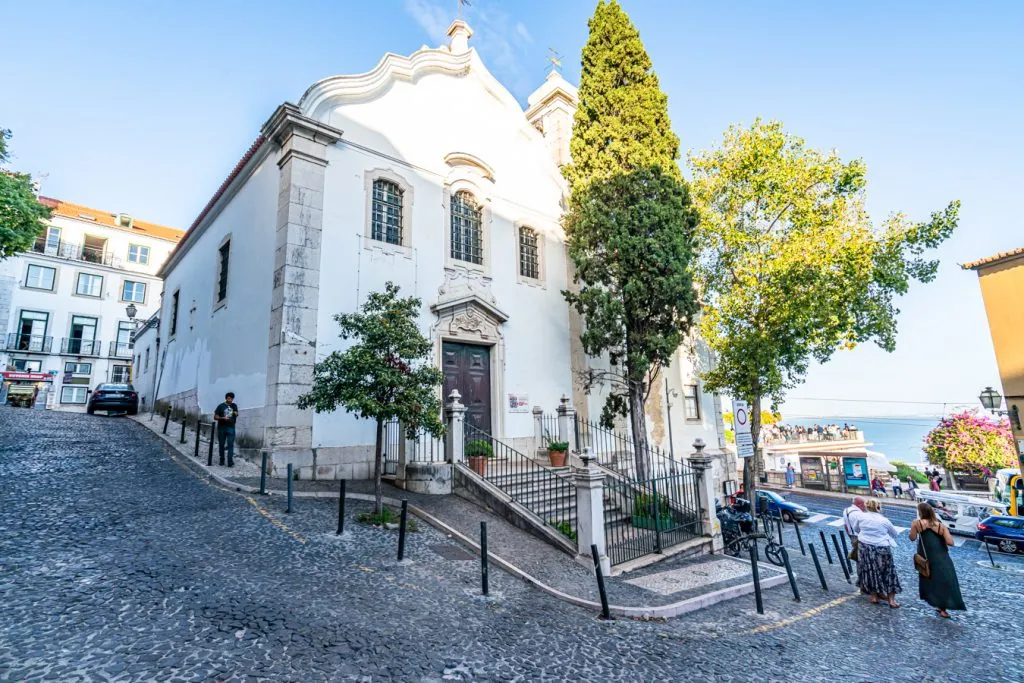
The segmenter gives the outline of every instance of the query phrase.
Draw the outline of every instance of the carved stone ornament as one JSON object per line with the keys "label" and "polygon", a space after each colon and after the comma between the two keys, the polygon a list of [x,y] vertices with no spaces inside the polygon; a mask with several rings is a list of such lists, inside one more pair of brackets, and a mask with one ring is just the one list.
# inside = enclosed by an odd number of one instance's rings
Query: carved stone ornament
{"label": "carved stone ornament", "polygon": [[489,325],[472,307],[464,312],[454,316],[450,325],[450,331],[454,333],[460,330],[467,332],[474,332],[482,334],[485,332],[485,325]]}
{"label": "carved stone ornament", "polygon": [[496,299],[490,287],[490,279],[477,272],[456,268],[450,268],[445,270],[444,280],[438,290],[438,306],[447,302],[463,300],[470,298],[477,298],[492,305],[496,305]]}

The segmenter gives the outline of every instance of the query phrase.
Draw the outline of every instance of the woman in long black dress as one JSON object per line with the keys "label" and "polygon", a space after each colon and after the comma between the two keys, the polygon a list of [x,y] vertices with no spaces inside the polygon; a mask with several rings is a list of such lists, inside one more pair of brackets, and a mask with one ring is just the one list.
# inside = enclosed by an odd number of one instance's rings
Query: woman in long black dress
{"label": "woman in long black dress", "polygon": [[910,541],[918,541],[924,552],[918,549],[918,553],[926,556],[930,569],[929,578],[919,575],[919,597],[938,610],[939,617],[950,618],[949,610],[966,610],[960,589],[954,565],[948,553],[948,547],[955,545],[949,529],[937,517],[932,507],[927,503],[922,502],[918,506],[919,518],[913,521],[909,534]]}

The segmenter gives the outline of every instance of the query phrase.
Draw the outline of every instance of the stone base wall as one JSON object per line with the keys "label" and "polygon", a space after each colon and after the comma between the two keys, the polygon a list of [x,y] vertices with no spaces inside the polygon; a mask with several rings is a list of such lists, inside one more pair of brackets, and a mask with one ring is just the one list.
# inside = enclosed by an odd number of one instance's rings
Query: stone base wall
{"label": "stone base wall", "polygon": [[269,448],[268,464],[269,474],[274,477],[286,477],[288,463],[293,465],[293,471],[297,472],[300,480],[370,480],[373,476],[375,449],[374,444],[352,446],[305,449]]}
{"label": "stone base wall", "polygon": [[[240,409],[236,424],[236,451],[240,449],[258,449],[262,447],[264,442],[264,407]],[[203,422],[208,422],[212,420],[212,410],[200,414],[200,410],[197,390],[193,388],[173,395],[163,397],[156,402],[154,411],[163,416],[165,410],[170,407],[175,418],[185,414],[190,423],[194,423],[195,419],[200,416]]]}

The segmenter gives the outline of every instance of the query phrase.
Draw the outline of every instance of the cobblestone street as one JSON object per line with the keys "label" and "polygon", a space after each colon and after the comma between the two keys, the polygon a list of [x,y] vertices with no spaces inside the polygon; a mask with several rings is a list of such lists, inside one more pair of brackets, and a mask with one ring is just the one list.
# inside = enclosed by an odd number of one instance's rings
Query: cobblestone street
{"label": "cobblestone street", "polygon": [[0,680],[322,681],[561,680],[680,681],[1022,681],[1024,644],[1017,633],[1024,577],[1019,561],[1014,572],[985,569],[976,549],[957,548],[953,554],[969,611],[947,622],[918,600],[905,533],[897,554],[904,590],[900,611],[871,605],[854,595],[835,565],[827,568],[831,591],[825,594],[796,550],[803,602],[795,604],[787,586],[766,591],[764,616],[755,614],[752,595],[666,622],[601,621],[592,613],[558,600],[494,568],[491,574],[491,600],[479,597],[479,561],[422,521],[408,539],[405,563],[395,562],[396,532],[362,527],[353,518],[367,506],[349,502],[346,536],[335,538],[336,503],[297,498],[293,514],[285,514],[281,499],[250,497],[215,486],[147,430],[126,419],[0,407]]}

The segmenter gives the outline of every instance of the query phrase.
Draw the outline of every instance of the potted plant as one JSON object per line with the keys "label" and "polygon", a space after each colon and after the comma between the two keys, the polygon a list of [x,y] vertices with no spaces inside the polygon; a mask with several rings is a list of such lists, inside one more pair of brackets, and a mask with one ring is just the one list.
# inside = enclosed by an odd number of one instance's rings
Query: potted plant
{"label": "potted plant", "polygon": [[548,441],[548,453],[552,467],[564,467],[566,461],[567,453],[569,446],[568,442],[558,441]]}
{"label": "potted plant", "polygon": [[466,446],[466,455],[469,461],[469,465],[472,470],[482,477],[486,475],[486,468],[487,460],[493,456],[493,448],[486,440],[478,439],[469,442]]}
{"label": "potted plant", "polygon": [[655,496],[648,494],[640,494],[633,500],[632,519],[632,525],[637,528],[667,530],[673,526],[671,512],[667,500],[660,496],[655,506]]}

